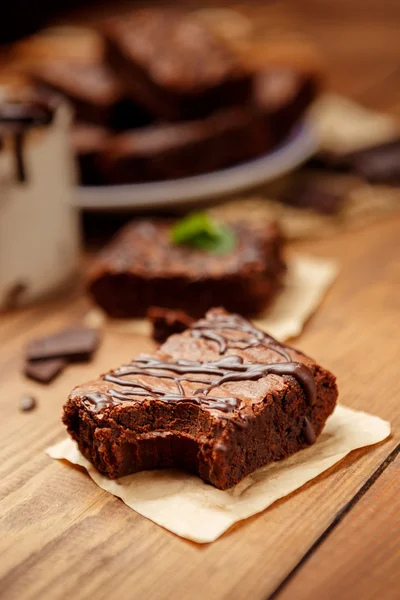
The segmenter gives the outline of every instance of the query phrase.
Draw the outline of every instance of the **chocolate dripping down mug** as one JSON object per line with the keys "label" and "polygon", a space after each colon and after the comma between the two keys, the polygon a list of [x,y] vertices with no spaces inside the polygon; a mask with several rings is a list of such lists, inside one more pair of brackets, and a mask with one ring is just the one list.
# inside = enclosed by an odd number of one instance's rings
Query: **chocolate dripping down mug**
{"label": "chocolate dripping down mug", "polygon": [[75,179],[72,157],[69,145],[69,130],[71,115],[68,105],[36,99],[12,100],[0,87],[0,310],[17,307],[31,302],[73,281],[78,271],[79,249],[79,231],[78,214],[72,203]]}

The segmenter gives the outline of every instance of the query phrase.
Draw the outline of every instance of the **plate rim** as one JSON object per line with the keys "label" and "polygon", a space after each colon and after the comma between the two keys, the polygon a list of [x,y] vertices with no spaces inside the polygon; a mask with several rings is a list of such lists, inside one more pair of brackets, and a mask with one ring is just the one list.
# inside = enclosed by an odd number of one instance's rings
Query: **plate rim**
{"label": "plate rim", "polygon": [[[193,203],[215,199],[234,193],[239,193],[270,181],[289,172],[304,162],[314,154],[318,147],[317,132],[308,119],[300,123],[282,143],[272,150],[256,158],[225,169],[189,177],[165,181],[109,186],[78,186],[74,198],[74,205],[85,211],[106,212],[150,210],[165,207],[183,206]],[[115,194],[115,200],[110,202],[110,194]]]}

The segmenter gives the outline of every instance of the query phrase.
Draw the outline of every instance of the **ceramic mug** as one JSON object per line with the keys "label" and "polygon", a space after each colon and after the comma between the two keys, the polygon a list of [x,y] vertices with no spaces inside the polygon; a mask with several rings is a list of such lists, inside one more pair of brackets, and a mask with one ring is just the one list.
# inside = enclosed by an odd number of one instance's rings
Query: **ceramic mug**
{"label": "ceramic mug", "polygon": [[2,103],[0,98],[0,309],[5,309],[29,303],[54,290],[73,278],[77,274],[79,263],[79,223],[77,211],[73,204],[75,180],[74,166],[69,143],[69,130],[71,119],[71,112],[67,104],[59,104],[51,109],[51,121],[45,124],[38,122],[28,126],[7,122],[7,111],[3,112],[6,116],[1,122]]}

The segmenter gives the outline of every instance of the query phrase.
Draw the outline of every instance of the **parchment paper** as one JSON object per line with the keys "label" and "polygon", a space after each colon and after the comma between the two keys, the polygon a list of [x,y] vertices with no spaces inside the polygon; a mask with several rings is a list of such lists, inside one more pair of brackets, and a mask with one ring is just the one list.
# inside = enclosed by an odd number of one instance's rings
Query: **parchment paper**
{"label": "parchment paper", "polygon": [[[283,288],[278,297],[262,317],[255,321],[258,327],[264,330],[281,341],[299,335],[305,323],[318,307],[327,291],[337,275],[338,269],[337,263],[331,260],[301,255],[292,258],[288,263],[288,268]],[[150,335],[150,323],[145,319],[120,320],[107,318],[105,314],[99,309],[92,309],[85,316],[84,321],[87,326],[98,328],[102,327],[123,332],[144,335]]]}
{"label": "parchment paper", "polygon": [[181,537],[200,543],[213,542],[235,523],[262,511],[279,499],[289,494],[325,471],[345,457],[352,450],[377,443],[388,437],[390,433],[390,424],[376,416],[339,406],[327,422],[325,429],[315,444],[282,461],[276,462],[259,469],[230,490],[221,491],[204,482],[198,477],[176,470],[145,471],[116,480],[111,480],[99,474],[93,466],[80,454],[75,443],[69,438],[48,449],[46,454],[55,459],[65,459],[71,463],[84,467],[98,486],[123,500],[128,506],[144,516]]}

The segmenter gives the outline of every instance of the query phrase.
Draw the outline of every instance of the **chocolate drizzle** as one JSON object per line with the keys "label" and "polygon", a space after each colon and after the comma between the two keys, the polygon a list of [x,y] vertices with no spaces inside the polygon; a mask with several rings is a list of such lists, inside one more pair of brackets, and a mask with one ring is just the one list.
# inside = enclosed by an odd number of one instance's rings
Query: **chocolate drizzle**
{"label": "chocolate drizzle", "polygon": [[[293,376],[305,390],[310,404],[314,403],[316,396],[316,390],[314,378],[309,368],[301,362],[294,362],[284,347],[265,333],[257,329],[244,319],[236,315],[217,315],[216,319],[199,321],[189,330],[192,337],[204,339],[218,344],[219,353],[224,354],[227,350],[236,349],[244,350],[251,347],[264,346],[280,355],[285,361],[270,363],[244,362],[242,356],[232,355],[224,356],[215,361],[204,362],[183,360],[172,362],[164,361],[154,357],[141,357],[103,376],[106,382],[114,384],[119,388],[110,388],[106,394],[96,392],[85,396],[84,403],[87,409],[96,413],[105,407],[145,398],[151,398],[170,403],[179,402],[187,402],[228,413],[239,409],[241,402],[239,398],[228,396],[221,397],[210,394],[213,389],[218,388],[226,383],[242,381],[255,381],[272,374],[281,376],[288,375]],[[131,380],[132,375],[173,382],[175,390],[166,389],[162,384],[158,386],[149,381]],[[203,384],[193,391],[185,391],[185,384]],[[228,334],[229,330],[243,334],[240,338]],[[243,415],[237,413],[240,419],[243,425]]]}
{"label": "chocolate drizzle", "polygon": [[[219,315],[218,320],[210,321],[206,319],[202,319],[195,323],[191,328],[191,333],[192,337],[205,339],[217,343],[219,352],[221,354],[225,353],[227,349],[238,349],[243,350],[262,345],[268,347],[285,358],[287,362],[291,362],[291,357],[282,345],[273,338],[264,332],[256,328],[248,321],[238,315]],[[230,330],[237,332],[243,333],[245,337],[231,339],[222,333]]]}
{"label": "chocolate drizzle", "polygon": [[26,181],[26,170],[23,157],[24,136],[27,130],[33,127],[46,126],[52,121],[52,112],[48,106],[41,102],[37,101],[29,101],[21,102],[8,100],[0,103],[0,136],[11,134],[14,139],[14,147],[17,179],[20,183]]}

